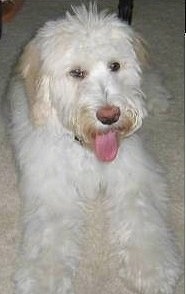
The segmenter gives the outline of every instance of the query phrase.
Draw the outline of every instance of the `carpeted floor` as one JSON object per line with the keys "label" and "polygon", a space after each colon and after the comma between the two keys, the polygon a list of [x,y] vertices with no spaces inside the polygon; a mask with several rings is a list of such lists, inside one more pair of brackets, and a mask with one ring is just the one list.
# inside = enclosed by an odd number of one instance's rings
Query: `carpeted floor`
{"label": "carpeted floor", "polygon": [[[155,63],[165,76],[165,84],[173,96],[170,109],[168,113],[156,116],[152,116],[145,121],[143,134],[146,146],[153,153],[166,170],[169,187],[171,201],[170,212],[170,223],[178,240],[178,245],[180,248],[180,252],[184,253],[184,137],[184,44],[183,40],[184,24],[184,2],[172,0],[148,0],[134,0],[133,26],[141,33],[149,44],[151,54]],[[7,140],[1,117],[0,118],[0,294],[12,294],[12,286],[11,277],[15,267],[16,257],[16,250],[20,237],[19,215],[20,211],[20,201],[17,190],[15,171],[11,153],[11,149]],[[38,28],[48,19],[54,19],[64,14],[65,10],[69,8],[71,4],[78,4],[82,1],[44,0],[30,1],[26,0],[22,9],[15,19],[9,24],[4,25],[2,38],[0,41],[0,96],[2,96],[12,67],[22,47]],[[118,1],[108,0],[101,0],[99,6],[103,8],[107,8],[112,11],[117,10]],[[176,294],[184,294],[183,278],[179,284]]]}

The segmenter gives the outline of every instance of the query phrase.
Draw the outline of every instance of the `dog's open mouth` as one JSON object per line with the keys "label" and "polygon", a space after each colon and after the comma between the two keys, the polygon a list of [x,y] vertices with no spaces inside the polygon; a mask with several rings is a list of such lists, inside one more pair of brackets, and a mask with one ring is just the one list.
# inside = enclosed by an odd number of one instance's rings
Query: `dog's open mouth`
{"label": "dog's open mouth", "polygon": [[111,162],[115,160],[118,154],[119,149],[121,142],[124,138],[129,136],[137,130],[141,126],[141,122],[138,118],[138,113],[133,111],[128,111],[122,117],[119,122],[100,128],[95,127],[95,123],[93,119],[91,123],[89,116],[86,122],[83,115],[77,120],[78,122],[76,125],[83,127],[77,130],[75,129],[73,130],[75,134],[75,139],[80,142],[81,145],[88,148],[89,150],[93,151],[98,160],[105,162]]}
{"label": "dog's open mouth", "polygon": [[94,151],[98,159],[102,161],[107,162],[113,161],[116,157],[118,152],[119,146],[118,138],[118,134],[116,130],[111,130],[106,133],[98,134],[95,135],[94,144]]}

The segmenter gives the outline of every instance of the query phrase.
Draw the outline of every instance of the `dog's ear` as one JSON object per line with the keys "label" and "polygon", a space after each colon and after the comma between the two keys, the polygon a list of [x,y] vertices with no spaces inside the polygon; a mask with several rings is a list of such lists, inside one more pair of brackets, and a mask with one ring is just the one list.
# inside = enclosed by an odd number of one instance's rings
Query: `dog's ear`
{"label": "dog's ear", "polygon": [[132,41],[134,50],[136,55],[139,62],[142,67],[147,67],[149,64],[149,59],[148,55],[147,44],[142,38],[141,36],[136,33],[134,33]]}
{"label": "dog's ear", "polygon": [[36,126],[40,126],[44,124],[48,118],[52,110],[51,103],[49,95],[49,83],[50,81],[48,76],[42,72],[42,64],[39,50],[32,40],[25,48],[23,53],[20,59],[20,62],[18,66],[18,71],[23,79],[25,84],[25,88],[28,99],[29,110],[30,116],[33,122]]}

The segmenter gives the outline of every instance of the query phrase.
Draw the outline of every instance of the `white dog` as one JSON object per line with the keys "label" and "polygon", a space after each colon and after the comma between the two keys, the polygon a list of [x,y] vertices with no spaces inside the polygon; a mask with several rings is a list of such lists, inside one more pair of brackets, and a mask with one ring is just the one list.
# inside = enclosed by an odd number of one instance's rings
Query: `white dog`
{"label": "white dog", "polygon": [[16,277],[16,294],[116,294],[139,293],[149,294],[172,293],[180,272],[180,259],[174,246],[170,232],[165,223],[167,201],[166,188],[160,169],[146,153],[136,132],[141,126],[146,113],[143,91],[141,89],[141,65],[144,55],[141,42],[132,29],[115,16],[97,12],[96,6],[92,5],[88,10],[83,6],[74,9],[74,15],[67,13],[66,18],[47,23],[28,44],[24,51],[9,90],[9,97],[12,114],[12,135],[16,158],[20,174],[20,186],[23,199],[23,219],[24,225],[19,268]]}

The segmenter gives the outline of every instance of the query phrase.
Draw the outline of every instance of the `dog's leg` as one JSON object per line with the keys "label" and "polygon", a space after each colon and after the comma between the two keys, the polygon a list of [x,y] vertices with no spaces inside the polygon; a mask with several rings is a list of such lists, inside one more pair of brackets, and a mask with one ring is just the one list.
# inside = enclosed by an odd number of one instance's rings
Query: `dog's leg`
{"label": "dog's leg", "polygon": [[[39,166],[32,161],[31,167],[27,167],[22,179],[22,193],[25,199],[24,210],[24,234],[21,253],[19,269],[16,275],[15,280],[16,288],[15,293],[18,294],[74,294],[72,283],[72,279],[76,266],[78,255],[78,246],[76,241],[78,226],[78,221],[75,216],[77,215],[76,207],[73,203],[76,196],[75,192],[71,186],[68,189],[64,179],[64,171],[63,176],[55,170],[56,167],[51,164],[47,165],[48,158],[53,155],[43,158],[39,158],[40,154],[36,159],[36,163],[43,162]],[[42,149],[45,154],[47,147]],[[34,150],[34,143],[31,148]],[[56,162],[52,157],[52,161]]]}
{"label": "dog's leg", "polygon": [[[71,281],[73,274],[74,262],[72,256],[68,256],[68,253],[64,254],[58,251],[65,251],[67,246],[72,247],[73,245],[67,239],[66,242],[64,236],[64,242],[69,244],[59,244],[56,240],[56,244],[53,244],[55,241],[50,239],[57,239],[56,236],[51,236],[47,231],[48,229],[43,230],[45,231],[40,230],[34,235],[32,231],[32,241],[27,245],[30,251],[30,254],[27,252],[22,255],[21,258],[20,268],[15,278],[16,288],[16,294],[37,294],[52,293],[74,294],[72,285]],[[34,241],[39,242],[37,250],[38,252],[33,252],[35,246]],[[43,239],[43,235],[46,235],[47,241]],[[43,245],[42,243],[46,242],[49,244]],[[58,231],[59,236],[63,233]],[[31,250],[30,246],[34,246]],[[35,256],[29,256],[33,254]],[[67,262],[67,257],[69,259]],[[41,235],[39,238],[39,234]]]}
{"label": "dog's leg", "polygon": [[73,255],[76,250],[75,246],[69,236],[72,234],[71,229],[55,222],[55,224],[46,225],[42,225],[38,223],[33,224],[33,223],[28,224],[25,234],[23,252],[20,259],[20,268],[16,276],[16,294],[44,294],[46,293],[51,294],[55,293],[66,294],[74,294],[71,280],[73,276],[73,272],[75,267],[75,258]]}
{"label": "dog's leg", "polygon": [[[144,201],[140,194],[138,197],[139,201],[134,202],[132,193],[130,196],[130,200],[123,210],[123,221],[118,219],[119,227],[115,232],[117,236],[113,237],[118,240],[121,262],[119,274],[128,288],[133,290],[134,293],[155,294],[173,294],[173,289],[180,273],[180,261],[171,239],[170,233],[161,217],[161,213],[158,212],[155,207],[151,206]],[[116,213],[121,216],[121,205],[119,209]]]}

